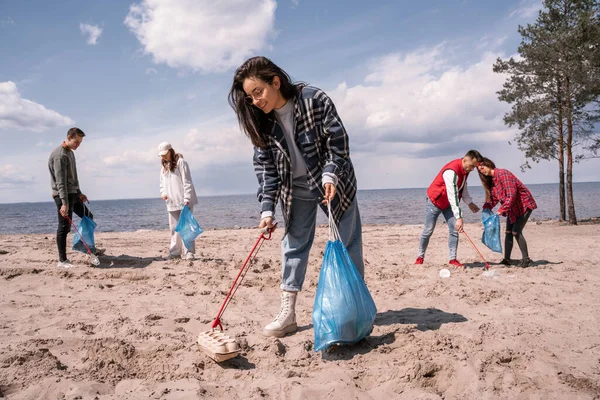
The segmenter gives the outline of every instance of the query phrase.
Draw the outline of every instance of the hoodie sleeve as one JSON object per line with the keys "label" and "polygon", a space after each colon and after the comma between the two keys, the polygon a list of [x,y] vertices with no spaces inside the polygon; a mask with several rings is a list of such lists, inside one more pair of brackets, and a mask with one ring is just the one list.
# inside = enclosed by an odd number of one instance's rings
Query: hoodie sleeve
{"label": "hoodie sleeve", "polygon": [[165,178],[166,174],[164,172],[164,168],[161,168],[160,177],[160,191],[161,197],[163,197],[168,196],[165,183]]}
{"label": "hoodie sleeve", "polygon": [[181,158],[178,162],[181,169],[181,173],[183,186],[183,194],[184,202],[190,202],[193,196],[192,192],[194,189],[192,181],[191,172],[188,165],[186,161]]}

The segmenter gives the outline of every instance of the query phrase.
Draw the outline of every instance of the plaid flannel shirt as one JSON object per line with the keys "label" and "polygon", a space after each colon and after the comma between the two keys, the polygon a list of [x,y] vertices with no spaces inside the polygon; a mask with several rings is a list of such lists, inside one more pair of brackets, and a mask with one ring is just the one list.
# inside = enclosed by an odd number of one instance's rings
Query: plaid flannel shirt
{"label": "plaid flannel shirt", "polygon": [[493,183],[494,185],[491,191],[491,201],[484,204],[484,208],[493,208],[499,201],[501,205],[498,210],[498,214],[504,215],[504,213],[512,224],[519,216],[523,215],[529,210],[533,210],[537,208],[536,203],[531,193],[521,181],[513,174],[509,170],[495,168],[494,172]]}
{"label": "plaid flannel shirt", "polygon": [[[332,173],[337,177],[336,196],[331,202],[331,208],[334,219],[337,224],[356,196],[357,184],[353,166],[350,159],[348,137],[345,129],[332,101],[324,92],[317,88],[305,86],[294,100],[295,140],[300,150],[307,168],[308,184],[313,195],[320,202],[325,194],[322,185],[322,173]],[[286,232],[292,217],[290,214],[293,195],[293,172],[291,164],[290,153],[283,131],[273,116],[271,115],[272,128],[265,148],[254,148],[254,169],[258,179],[259,187],[257,194],[258,200],[261,204],[261,212],[268,211],[275,212],[275,206],[281,198],[282,212],[286,227]],[[320,203],[322,209],[327,215],[327,207]]]}

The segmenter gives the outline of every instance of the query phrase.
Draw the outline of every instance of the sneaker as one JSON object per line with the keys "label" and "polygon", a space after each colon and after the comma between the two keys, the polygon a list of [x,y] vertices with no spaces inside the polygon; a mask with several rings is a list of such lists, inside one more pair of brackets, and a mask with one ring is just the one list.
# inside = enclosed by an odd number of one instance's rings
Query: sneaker
{"label": "sneaker", "polygon": [[511,263],[509,259],[504,258],[498,263],[503,265],[510,266],[511,264]]}
{"label": "sneaker", "polygon": [[92,253],[96,256],[101,256],[105,254],[106,250],[105,248],[100,248],[96,247],[94,252]]}
{"label": "sneaker", "polygon": [[195,255],[196,254],[189,252],[184,256],[185,260],[193,260],[195,259]]}
{"label": "sneaker", "polygon": [[521,260],[519,264],[519,267],[523,268],[527,268],[527,267],[531,266],[532,262],[533,261],[529,258],[525,258]]}
{"label": "sneaker", "polygon": [[267,325],[263,330],[263,335],[270,337],[276,337],[280,338],[285,336],[286,334],[294,332],[298,329],[295,316],[295,305],[297,296],[297,292],[281,291],[281,308],[279,314],[275,317],[274,321]]}
{"label": "sneaker", "polygon": [[457,259],[451,259],[448,264],[453,266],[456,267],[463,268],[464,266],[464,265],[460,263]]}
{"label": "sneaker", "polygon": [[62,268],[71,268],[75,266],[67,259],[68,260],[63,261],[59,261],[57,265],[57,267]]}
{"label": "sneaker", "polygon": [[173,259],[177,259],[182,257],[178,254],[169,254],[168,259],[172,260]]}
{"label": "sneaker", "polygon": [[420,265],[424,263],[424,257],[418,257],[415,262],[414,264],[416,265]]}

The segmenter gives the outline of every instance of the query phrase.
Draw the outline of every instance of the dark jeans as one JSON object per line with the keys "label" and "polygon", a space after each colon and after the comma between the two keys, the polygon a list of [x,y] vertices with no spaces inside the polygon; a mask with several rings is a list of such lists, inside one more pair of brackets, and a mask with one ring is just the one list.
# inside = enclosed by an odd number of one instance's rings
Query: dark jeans
{"label": "dark jeans", "polygon": [[[71,226],[69,220],[60,214],[60,209],[63,203],[58,195],[54,199],[58,212],[58,226],[56,240],[59,256],[59,261],[64,261],[67,259],[66,252],[67,235],[70,231]],[[85,215],[91,219],[93,219],[93,215],[81,200],[78,194],[69,194],[68,197],[69,204],[68,217],[72,220],[73,212],[81,218]]]}

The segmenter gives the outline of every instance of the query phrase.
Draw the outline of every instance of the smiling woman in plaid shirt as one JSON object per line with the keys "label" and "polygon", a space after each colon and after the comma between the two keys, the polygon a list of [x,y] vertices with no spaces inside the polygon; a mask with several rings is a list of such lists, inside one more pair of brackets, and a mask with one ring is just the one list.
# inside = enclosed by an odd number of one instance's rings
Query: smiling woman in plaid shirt
{"label": "smiling woman in plaid shirt", "polygon": [[509,171],[504,169],[496,168],[495,164],[489,159],[484,157],[478,168],[481,180],[486,193],[486,202],[483,206],[484,209],[493,209],[498,202],[502,203],[497,212],[499,215],[506,216],[507,220],[505,242],[505,252],[504,259],[500,262],[505,265],[510,265],[510,260],[513,244],[513,237],[516,238],[519,247],[522,253],[522,259],[519,266],[525,268],[531,264],[531,260],[528,255],[528,250],[526,241],[523,235],[523,230],[533,210],[537,208],[536,203],[531,193],[523,183],[513,174]]}
{"label": "smiling woman in plaid shirt", "polygon": [[348,137],[346,131],[331,99],[321,90],[302,83],[292,83],[288,74],[265,57],[254,57],[249,59],[237,69],[229,95],[229,102],[236,113],[241,127],[254,146],[254,167],[258,180],[258,199],[261,204],[261,217],[259,228],[272,228],[276,204],[280,201],[286,230],[282,243],[282,257],[281,310],[274,320],[264,328],[263,333],[268,336],[280,337],[297,330],[295,307],[297,293],[302,289],[307,267],[309,254],[314,238],[318,205],[327,213],[327,203],[330,202],[332,215],[339,229],[340,236],[360,274],[364,276],[362,249],[361,221],[356,196],[357,185],[353,166],[350,158]]}

